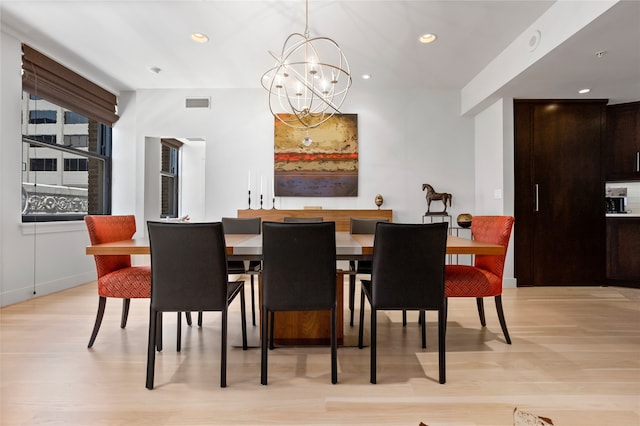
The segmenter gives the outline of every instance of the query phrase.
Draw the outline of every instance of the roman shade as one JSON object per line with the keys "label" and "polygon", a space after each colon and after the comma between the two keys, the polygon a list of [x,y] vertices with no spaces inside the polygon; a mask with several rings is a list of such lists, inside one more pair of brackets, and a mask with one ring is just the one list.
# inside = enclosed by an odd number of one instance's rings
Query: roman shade
{"label": "roman shade", "polygon": [[115,95],[67,68],[50,58],[27,45],[23,44],[22,68],[23,72],[22,80],[23,90],[53,102],[61,106],[104,124],[111,126],[120,118],[116,115],[117,99]]}

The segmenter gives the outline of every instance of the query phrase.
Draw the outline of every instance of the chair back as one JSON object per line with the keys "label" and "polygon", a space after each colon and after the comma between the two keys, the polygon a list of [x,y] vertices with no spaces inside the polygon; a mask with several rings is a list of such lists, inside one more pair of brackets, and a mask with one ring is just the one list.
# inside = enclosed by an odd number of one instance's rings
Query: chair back
{"label": "chair back", "polygon": [[226,234],[260,234],[261,230],[261,217],[251,218],[238,218],[222,217],[222,222],[225,235]]}
{"label": "chair back", "polygon": [[226,247],[222,223],[191,223],[147,222],[151,259],[151,306],[158,311],[221,311],[227,308],[227,290],[228,284]]}
{"label": "chair back", "polygon": [[350,234],[375,234],[375,230],[377,222],[389,222],[388,218],[350,218]]}
{"label": "chair back", "polygon": [[445,261],[448,223],[421,224],[377,223],[375,234],[371,278],[372,296],[371,305],[377,309],[433,310],[442,308],[445,298]]}
{"label": "chair back", "polygon": [[262,301],[264,307],[269,310],[326,310],[336,305],[336,255],[335,222],[304,223],[263,222],[263,244]]}
{"label": "chair back", "polygon": [[[84,219],[90,239],[91,244],[100,244],[131,239],[136,231],[135,215],[86,215]],[[111,272],[131,266],[131,259],[130,255],[94,255],[98,279]]]}
{"label": "chair back", "polygon": [[313,223],[322,222],[322,218],[320,217],[294,217],[286,216],[281,220],[285,223]]}
{"label": "chair back", "polygon": [[477,241],[501,245],[505,247],[505,254],[501,255],[476,255],[474,265],[479,268],[490,272],[501,279],[503,275],[507,247],[510,239],[514,218],[510,216],[474,216],[472,220],[471,230],[473,239]]}
{"label": "chair back", "polygon": [[283,220],[284,223],[312,223],[323,222],[323,218],[321,217],[284,217]]}

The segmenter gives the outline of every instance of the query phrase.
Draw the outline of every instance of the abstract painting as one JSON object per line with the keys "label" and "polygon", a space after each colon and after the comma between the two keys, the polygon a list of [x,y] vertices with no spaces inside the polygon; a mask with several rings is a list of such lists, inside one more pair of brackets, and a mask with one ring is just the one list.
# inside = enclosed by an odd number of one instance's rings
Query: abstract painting
{"label": "abstract painting", "polygon": [[[274,184],[275,196],[329,197],[358,196],[358,145],[357,114],[337,114],[321,125],[308,130],[289,127],[274,117]],[[312,140],[310,144],[302,142],[307,136]]]}

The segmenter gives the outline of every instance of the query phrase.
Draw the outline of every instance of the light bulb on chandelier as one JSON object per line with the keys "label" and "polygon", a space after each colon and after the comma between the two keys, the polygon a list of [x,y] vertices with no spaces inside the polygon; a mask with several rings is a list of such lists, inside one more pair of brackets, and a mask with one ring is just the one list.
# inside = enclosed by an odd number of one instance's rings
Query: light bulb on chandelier
{"label": "light bulb on chandelier", "polygon": [[[351,75],[347,59],[336,42],[328,37],[309,37],[308,22],[308,0],[307,0],[305,34],[293,33],[288,36],[279,55],[269,52],[276,61],[274,66],[263,75],[262,85],[269,93],[269,107],[272,114],[284,124],[293,128],[306,129],[314,128],[325,122],[339,111],[352,82]],[[303,141],[304,146],[309,146],[312,140],[307,136]]]}

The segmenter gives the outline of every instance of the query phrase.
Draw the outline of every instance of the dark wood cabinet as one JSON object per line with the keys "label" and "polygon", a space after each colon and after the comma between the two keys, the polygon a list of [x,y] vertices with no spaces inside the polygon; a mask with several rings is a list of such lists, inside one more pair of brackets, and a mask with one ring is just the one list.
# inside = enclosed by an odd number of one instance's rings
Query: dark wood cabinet
{"label": "dark wood cabinet", "polygon": [[519,286],[534,285],[601,285],[605,283],[604,161],[602,151],[605,134],[606,100],[587,101],[555,100],[516,100],[514,104],[515,156],[515,273]]}
{"label": "dark wood cabinet", "polygon": [[608,217],[606,221],[607,268],[606,269],[607,281],[609,284],[640,288],[640,217]]}
{"label": "dark wood cabinet", "polygon": [[614,105],[607,107],[607,121],[606,144],[607,170],[606,172],[607,180],[611,181],[632,180],[640,180],[640,101],[638,102]]}

